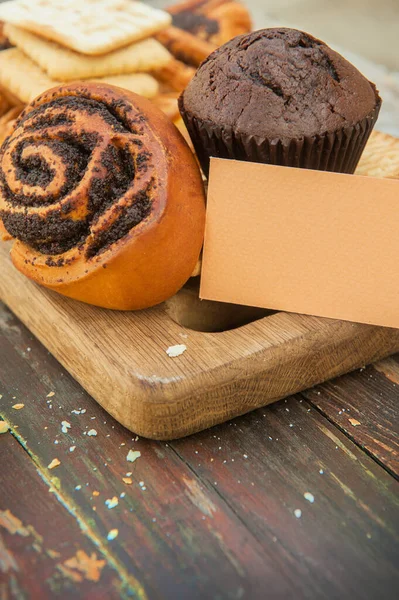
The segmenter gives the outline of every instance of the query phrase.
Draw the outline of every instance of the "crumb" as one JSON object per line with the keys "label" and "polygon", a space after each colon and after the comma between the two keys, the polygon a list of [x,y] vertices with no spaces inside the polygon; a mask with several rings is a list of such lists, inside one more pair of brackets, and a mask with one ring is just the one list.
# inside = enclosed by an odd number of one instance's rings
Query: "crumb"
{"label": "crumb", "polygon": [[69,449],[70,452],[74,452],[74,451],[76,448],[76,446],[71,446]]}
{"label": "crumb", "polygon": [[320,469],[319,472],[319,474],[322,474],[320,475],[324,474],[324,470],[322,469]]}
{"label": "crumb", "polygon": [[105,502],[105,504],[109,510],[117,506],[119,502],[118,498],[115,495],[112,499],[107,499]]}
{"label": "crumb", "polygon": [[97,496],[95,497],[99,496],[100,492],[95,490],[94,492],[93,490],[93,496]]}
{"label": "crumb", "polygon": [[47,468],[50,469],[52,469],[59,466],[62,463],[56,458],[51,461]]}
{"label": "crumb", "polygon": [[129,477],[126,477],[122,478],[122,481],[127,485],[131,485],[132,483],[132,479]]}
{"label": "crumb", "polygon": [[302,514],[302,513],[301,509],[295,509],[294,512],[294,514],[297,519],[301,518]]}
{"label": "crumb", "polygon": [[66,434],[71,427],[71,425],[70,423],[66,421],[62,421],[61,424],[61,429],[62,433]]}
{"label": "crumb", "polygon": [[92,429],[87,432],[87,435],[91,437],[93,436],[97,436],[97,431],[94,429]]}
{"label": "crumb", "polygon": [[1,434],[5,433],[9,431],[9,427],[8,423],[4,421],[0,421],[0,434]]}
{"label": "crumb", "polygon": [[17,410],[21,410],[25,405],[21,403],[17,403],[12,406],[13,409]]}
{"label": "crumb", "polygon": [[118,535],[119,532],[118,529],[113,529],[111,530],[110,530],[107,536],[107,540],[110,541],[114,540]]}
{"label": "crumb", "polygon": [[126,459],[129,462],[134,462],[139,458],[141,457],[141,453],[142,452],[138,451],[129,450]]}
{"label": "crumb", "polygon": [[357,426],[362,424],[357,420],[353,418],[349,418],[349,422],[350,422],[352,426]]}
{"label": "crumb", "polygon": [[82,486],[81,485],[77,485],[76,487],[75,485],[75,490],[79,491],[80,489],[81,491]]}
{"label": "crumb", "polygon": [[173,346],[169,346],[166,351],[169,357],[173,358],[181,355],[187,350],[187,346],[184,344],[178,344]]}
{"label": "crumb", "polygon": [[56,392],[52,391],[48,393],[46,397],[47,397],[49,398],[54,396],[56,394],[54,393]]}
{"label": "crumb", "polygon": [[315,498],[314,497],[310,492],[305,492],[304,494],[304,498],[310,502],[310,503],[314,503]]}
{"label": "crumb", "polygon": [[122,499],[126,496],[126,492],[122,492],[120,495],[120,499],[121,497]]}
{"label": "crumb", "polygon": [[127,472],[126,475],[126,477],[131,477],[132,473],[133,472]]}

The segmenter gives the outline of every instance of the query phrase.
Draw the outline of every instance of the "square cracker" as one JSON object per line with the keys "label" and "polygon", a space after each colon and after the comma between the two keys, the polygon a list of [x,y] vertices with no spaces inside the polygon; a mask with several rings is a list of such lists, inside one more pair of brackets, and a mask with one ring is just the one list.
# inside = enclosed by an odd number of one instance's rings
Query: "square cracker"
{"label": "square cracker", "polygon": [[[45,73],[30,59],[17,48],[12,48],[0,53],[0,86],[8,90],[19,99],[22,103],[29,103],[36,97],[48,89],[60,85],[60,81],[52,79]],[[129,90],[146,97],[151,98],[158,94],[159,88],[158,82],[150,75],[142,73],[134,74],[100,78],[96,78],[95,81],[115,85]]]}
{"label": "square cracker", "polygon": [[95,55],[104,54],[128,44],[145,38],[166,27],[171,23],[171,17],[168,13],[148,6],[143,3],[130,0],[11,0],[13,1],[0,4],[0,19],[21,27],[48,39],[52,40],[83,54]]}
{"label": "square cracker", "polygon": [[164,68],[172,59],[170,53],[155,38],[149,38],[129,45],[123,48],[115,50],[105,55],[95,56],[84,55],[64,47],[55,42],[47,40],[19,27],[6,23],[5,32],[12,44],[18,47],[44,70],[51,79],[63,81],[68,81],[113,75],[129,74]]}

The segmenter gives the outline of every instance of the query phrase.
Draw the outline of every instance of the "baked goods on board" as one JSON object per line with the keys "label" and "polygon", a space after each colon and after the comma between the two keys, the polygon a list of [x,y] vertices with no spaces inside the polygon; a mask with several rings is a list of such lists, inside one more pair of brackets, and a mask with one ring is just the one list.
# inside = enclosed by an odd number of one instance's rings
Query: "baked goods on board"
{"label": "baked goods on board", "polygon": [[14,46],[0,53],[0,169],[0,228],[4,237],[13,238],[12,257],[17,268],[37,282],[70,297],[104,307],[129,310],[151,306],[172,296],[191,275],[199,275],[204,225],[204,189],[193,146],[206,175],[211,155],[308,168],[353,172],[378,115],[381,101],[376,90],[353,66],[319,40],[301,31],[278,28],[249,33],[251,24],[247,9],[235,0],[187,0],[160,12],[130,0],[90,0],[84,9],[80,0],[13,0],[0,6],[0,17],[7,21],[3,31]]}

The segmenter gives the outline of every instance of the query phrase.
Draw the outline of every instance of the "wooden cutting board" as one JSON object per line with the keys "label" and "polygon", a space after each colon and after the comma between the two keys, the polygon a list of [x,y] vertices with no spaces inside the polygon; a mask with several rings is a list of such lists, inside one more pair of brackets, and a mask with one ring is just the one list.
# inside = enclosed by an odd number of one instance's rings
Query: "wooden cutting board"
{"label": "wooden cutting board", "polygon": [[[208,329],[220,329],[218,323],[229,326],[225,315],[231,313],[231,323],[238,323],[236,309],[212,303],[200,303],[192,289],[185,289],[169,302],[149,310],[132,313],[113,312],[66,299],[31,282],[14,269],[8,256],[9,245],[0,244],[0,297],[86,390],[113,416],[130,430],[142,436],[157,439],[173,439],[190,434],[224,421],[399,351],[399,330],[395,330],[328,319],[285,313],[275,313],[234,329],[213,333]],[[399,140],[376,132],[370,140],[358,170],[360,174],[378,176],[399,177]],[[172,358],[166,353],[167,347],[184,343],[188,349],[178,357]],[[193,330],[178,323],[199,329],[203,323],[207,332]],[[241,320],[249,320],[245,310]]]}

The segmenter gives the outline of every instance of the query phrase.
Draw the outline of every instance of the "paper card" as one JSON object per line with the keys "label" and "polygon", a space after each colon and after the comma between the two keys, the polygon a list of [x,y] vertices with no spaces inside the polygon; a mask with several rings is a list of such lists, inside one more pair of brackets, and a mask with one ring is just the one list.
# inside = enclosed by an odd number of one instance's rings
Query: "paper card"
{"label": "paper card", "polygon": [[208,299],[399,328],[399,180],[393,180],[274,166],[213,158],[211,164],[200,297]]}

